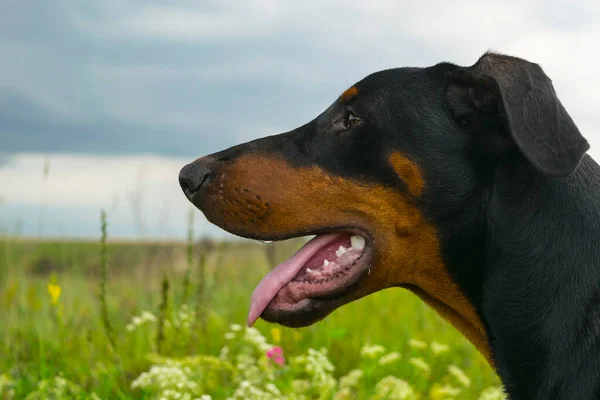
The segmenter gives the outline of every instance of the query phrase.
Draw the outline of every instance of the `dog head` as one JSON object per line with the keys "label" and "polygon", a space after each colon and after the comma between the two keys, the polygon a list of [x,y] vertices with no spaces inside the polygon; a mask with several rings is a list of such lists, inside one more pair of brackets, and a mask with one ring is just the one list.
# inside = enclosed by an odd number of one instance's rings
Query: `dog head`
{"label": "dog head", "polygon": [[344,304],[388,287],[401,286],[413,291],[465,334],[485,354],[488,348],[485,331],[478,309],[478,281],[481,277],[477,231],[484,205],[483,199],[499,165],[526,163],[545,176],[562,177],[573,173],[589,146],[555,95],[551,82],[538,65],[516,58],[486,52],[471,68],[443,62],[428,68],[398,68],[373,73],[345,91],[319,116],[295,130],[245,143],[198,159],[182,169],[179,180],[187,197],[213,223],[234,234],[259,240],[281,240],[301,236],[318,235],[288,260],[273,270],[258,286],[253,295],[249,323],[260,317],[292,327],[312,324]]}

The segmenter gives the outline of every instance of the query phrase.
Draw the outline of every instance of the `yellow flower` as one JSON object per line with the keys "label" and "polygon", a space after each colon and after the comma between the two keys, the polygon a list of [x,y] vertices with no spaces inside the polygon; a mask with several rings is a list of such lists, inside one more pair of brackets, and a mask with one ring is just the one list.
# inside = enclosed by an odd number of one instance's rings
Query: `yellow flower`
{"label": "yellow flower", "polygon": [[281,329],[277,327],[275,327],[271,329],[271,333],[273,341],[275,344],[279,344],[281,340]]}
{"label": "yellow flower", "polygon": [[57,304],[61,293],[61,287],[57,284],[52,283],[48,283],[47,287],[51,300],[52,304]]}
{"label": "yellow flower", "polygon": [[295,340],[298,341],[302,338],[302,334],[300,330],[299,329],[295,329],[291,331]]}

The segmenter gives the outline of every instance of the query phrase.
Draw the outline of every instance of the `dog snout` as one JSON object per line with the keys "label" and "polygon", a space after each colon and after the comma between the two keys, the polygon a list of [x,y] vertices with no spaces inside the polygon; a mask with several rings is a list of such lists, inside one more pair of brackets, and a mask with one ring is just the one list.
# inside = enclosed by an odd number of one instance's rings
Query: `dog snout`
{"label": "dog snout", "polygon": [[179,182],[182,189],[187,198],[191,201],[193,196],[205,189],[214,175],[214,173],[207,161],[200,159],[184,166],[179,173]]}

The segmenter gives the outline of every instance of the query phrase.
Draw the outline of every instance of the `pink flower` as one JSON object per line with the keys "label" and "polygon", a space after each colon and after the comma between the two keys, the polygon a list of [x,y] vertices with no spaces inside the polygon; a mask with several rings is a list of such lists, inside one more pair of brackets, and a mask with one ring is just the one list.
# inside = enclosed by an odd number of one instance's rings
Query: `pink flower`
{"label": "pink flower", "polygon": [[266,352],[266,354],[267,358],[271,360],[277,364],[277,365],[282,366],[285,364],[285,358],[283,354],[283,350],[280,346],[276,346]]}

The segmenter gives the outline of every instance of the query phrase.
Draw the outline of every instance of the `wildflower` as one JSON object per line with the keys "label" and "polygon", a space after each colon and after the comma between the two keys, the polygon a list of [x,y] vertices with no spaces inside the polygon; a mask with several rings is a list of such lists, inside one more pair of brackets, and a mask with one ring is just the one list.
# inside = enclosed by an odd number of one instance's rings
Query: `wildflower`
{"label": "wildflower", "polygon": [[276,346],[274,347],[268,351],[266,353],[267,358],[271,360],[277,364],[277,365],[282,366],[285,364],[285,358],[283,355],[283,350],[280,346]]}
{"label": "wildflower", "polygon": [[343,389],[344,388],[349,388],[356,387],[359,383],[360,379],[364,376],[364,372],[359,369],[355,369],[351,371],[346,375],[340,378],[339,383],[339,387]]}
{"label": "wildflower", "polygon": [[7,397],[1,397],[4,398],[10,399],[14,397],[14,382],[10,379],[8,375],[4,374],[0,374],[0,396],[4,395]]}
{"label": "wildflower", "polygon": [[[53,378],[41,380],[38,384],[36,390],[28,394],[27,399],[44,399],[55,398],[64,399],[83,398],[84,393],[83,388],[76,384],[67,380],[61,376],[56,376]],[[87,398],[93,398],[92,394]]]}
{"label": "wildflower", "polygon": [[200,396],[200,400],[212,400],[212,397],[211,396],[207,394],[204,394]]}
{"label": "wildflower", "polygon": [[149,322],[156,322],[157,320],[156,316],[155,316],[151,313],[147,311],[142,311],[141,316],[142,321]]}
{"label": "wildflower", "polygon": [[393,363],[398,360],[402,356],[397,352],[392,352],[385,355],[380,358],[379,363],[381,365],[387,365]]}
{"label": "wildflower", "polygon": [[126,325],[125,329],[129,332],[133,332],[136,329],[146,324],[152,324],[156,322],[157,318],[151,313],[147,311],[142,311],[141,315],[132,317],[132,319],[130,323]]}
{"label": "wildflower", "polygon": [[310,377],[312,382],[311,389],[317,389],[324,397],[329,397],[332,395],[337,383],[332,374],[335,368],[327,356],[328,352],[327,348],[322,348],[318,351],[312,348],[308,350],[308,354],[292,358],[290,364],[294,367],[302,368]]}
{"label": "wildflower", "polygon": [[190,378],[191,372],[189,368],[182,368],[178,362],[171,361],[166,365],[153,365],[148,372],[144,372],[136,379],[131,383],[131,388],[152,389],[158,392],[158,398],[178,398],[182,393],[198,391],[198,384]]}
{"label": "wildflower", "polygon": [[430,391],[430,400],[446,400],[450,397],[458,396],[462,390],[461,388],[453,387],[449,385],[440,385],[436,383],[433,386]]}
{"label": "wildflower", "polygon": [[230,326],[230,330],[234,332],[237,332],[242,330],[243,328],[241,325],[237,324],[231,324]]}
{"label": "wildflower", "polygon": [[435,355],[439,355],[440,354],[448,351],[449,350],[449,346],[444,344],[438,343],[440,342],[433,341],[430,346],[430,347],[432,351]]}
{"label": "wildflower", "polygon": [[261,352],[264,353],[271,349],[271,345],[267,343],[266,339],[257,328],[246,328],[244,336],[244,341],[245,341]]}
{"label": "wildflower", "polygon": [[479,400],[506,400],[508,399],[506,395],[502,390],[501,388],[497,387],[488,387],[488,388],[484,390],[481,394],[479,398]]}
{"label": "wildflower", "polygon": [[309,390],[311,385],[310,381],[301,379],[297,379],[292,381],[292,386],[294,394],[295,393],[301,393],[305,392]]}
{"label": "wildflower", "polygon": [[271,329],[271,335],[273,339],[273,342],[276,344],[280,343],[281,339],[281,329],[277,327],[275,327]]}
{"label": "wildflower", "polygon": [[281,391],[272,383],[267,383],[265,386],[266,391],[276,396],[281,396]]}
{"label": "wildflower", "polygon": [[385,348],[383,346],[379,345],[371,345],[365,344],[362,348],[360,353],[362,358],[374,358],[378,356],[380,354],[385,352]]}
{"label": "wildflower", "polygon": [[51,299],[51,303],[55,305],[57,304],[61,293],[61,287],[57,284],[52,283],[48,283],[47,288]]}
{"label": "wildflower", "polygon": [[465,387],[470,387],[471,383],[471,382],[470,378],[466,375],[464,371],[455,365],[452,365],[448,366],[448,372],[452,375]]}
{"label": "wildflower", "polygon": [[301,339],[302,338],[302,334],[300,330],[296,329],[292,331],[293,338],[297,341]]}
{"label": "wildflower", "polygon": [[259,387],[255,386],[250,382],[244,379],[238,386],[235,392],[232,397],[228,398],[228,400],[238,400],[236,399],[244,400],[248,399],[259,400],[268,400],[273,399],[273,393],[268,392],[263,390]]}
{"label": "wildflower", "polygon": [[404,400],[415,399],[416,395],[414,389],[410,385],[410,384],[400,379],[393,376],[387,376],[377,383],[375,390],[375,399]]}
{"label": "wildflower", "polygon": [[415,339],[410,339],[408,343],[410,347],[417,349],[424,349],[428,347],[426,343],[422,341]]}
{"label": "wildflower", "polygon": [[234,339],[236,335],[235,334],[234,332],[228,332],[224,334],[224,338],[228,340],[230,340]]}
{"label": "wildflower", "polygon": [[224,346],[221,350],[219,354],[219,358],[222,360],[224,360],[228,359],[229,353],[229,348],[226,346]]}
{"label": "wildflower", "polygon": [[345,388],[341,388],[338,392],[336,392],[333,398],[333,400],[350,400],[354,398],[352,394],[353,394],[351,389],[347,387],[343,387]]}
{"label": "wildflower", "polygon": [[418,369],[422,371],[427,375],[429,375],[431,371],[431,368],[427,362],[422,358],[419,358],[413,357],[409,359],[409,362]]}

